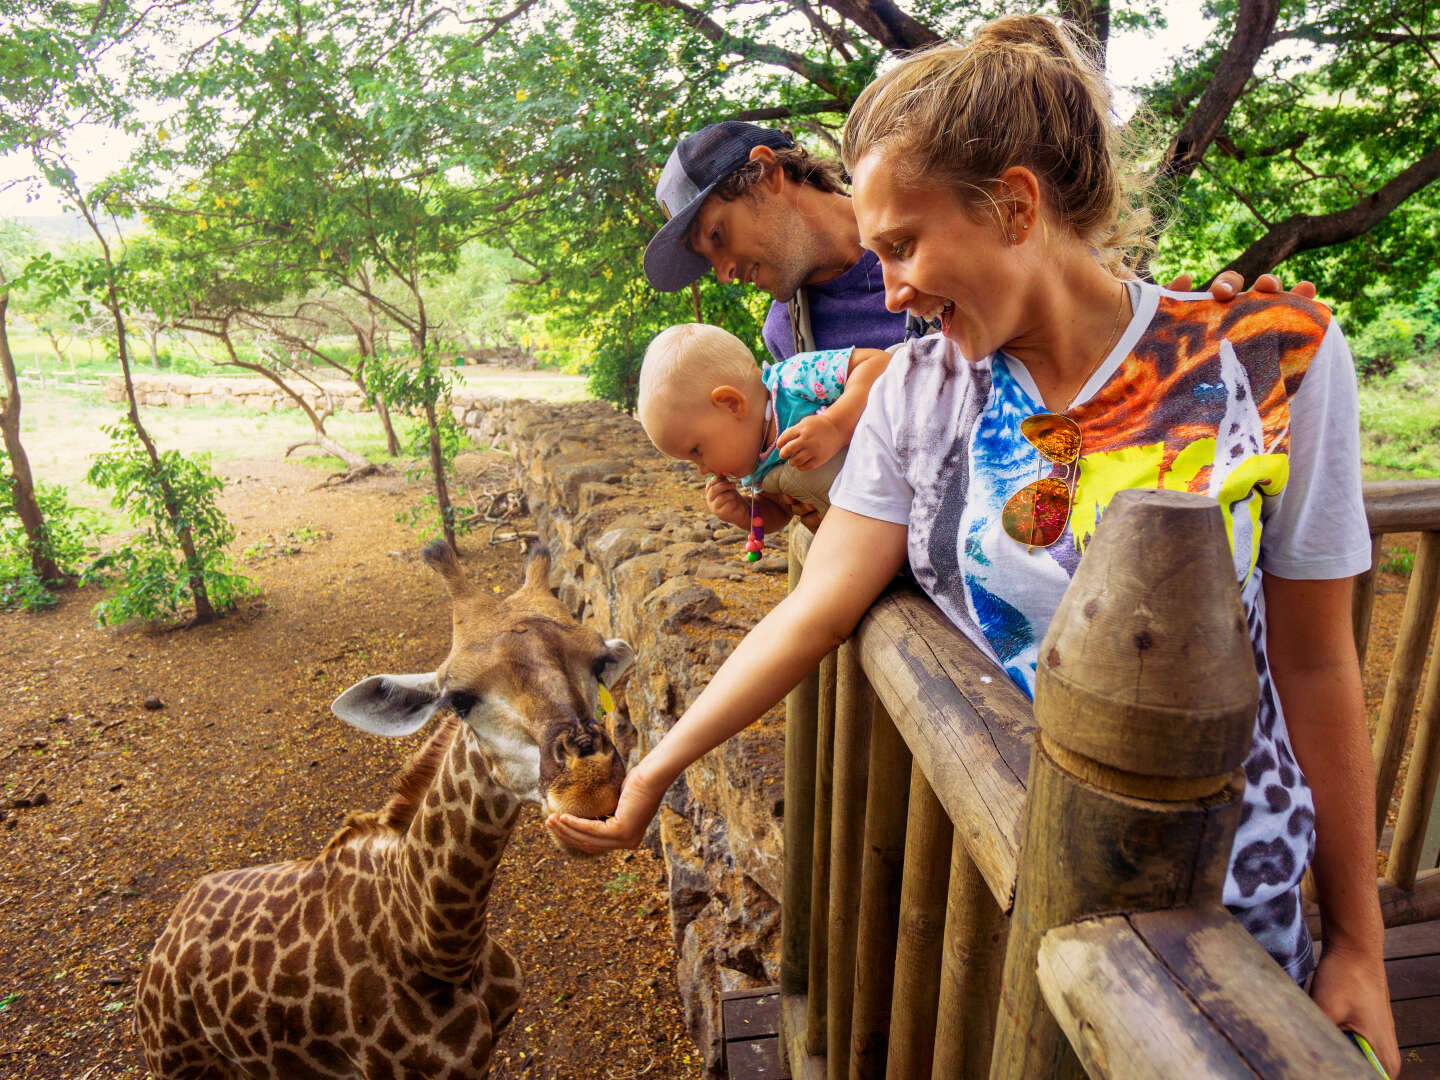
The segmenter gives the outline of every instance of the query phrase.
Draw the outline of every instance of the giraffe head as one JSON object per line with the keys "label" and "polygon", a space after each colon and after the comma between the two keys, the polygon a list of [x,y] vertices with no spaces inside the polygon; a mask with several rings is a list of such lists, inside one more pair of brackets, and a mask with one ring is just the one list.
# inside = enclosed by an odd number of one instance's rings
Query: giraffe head
{"label": "giraffe head", "polygon": [[452,643],[448,657],[434,673],[370,676],[343,692],[331,706],[338,717],[372,734],[397,737],[417,731],[439,710],[448,706],[461,716],[479,739],[490,763],[492,780],[522,800],[540,803],[543,813],[560,812],[599,819],[615,811],[625,771],[621,757],[596,716],[599,687],[611,685],[631,667],[634,651],[621,639],[607,639],[578,623],[548,588],[550,554],[543,547],[533,550],[527,562],[522,587],[503,600],[488,596],[466,577],[452,548],[441,540],[426,546],[421,556],[443,579],[452,601]]}

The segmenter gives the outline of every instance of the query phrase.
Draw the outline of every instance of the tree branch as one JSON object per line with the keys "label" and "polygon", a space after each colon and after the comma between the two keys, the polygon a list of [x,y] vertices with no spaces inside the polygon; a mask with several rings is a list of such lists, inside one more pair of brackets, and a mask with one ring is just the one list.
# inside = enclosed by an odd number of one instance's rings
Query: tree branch
{"label": "tree branch", "polygon": [[735,35],[717,23],[707,15],[681,0],[654,0],[659,6],[671,8],[684,14],[690,26],[708,40],[742,56],[788,69],[830,94],[840,96],[841,88],[824,67],[813,63],[800,55],[781,48]]}
{"label": "tree branch", "polygon": [[1440,177],[1440,145],[1438,145],[1377,190],[1343,210],[1321,215],[1297,214],[1278,222],[1224,268],[1238,271],[1247,280],[1272,269],[1286,258],[1299,252],[1338,244],[1361,235],[1379,223],[1409,197]]}
{"label": "tree branch", "polygon": [[940,36],[900,9],[890,0],[821,0],[824,4],[862,29],[888,50],[895,53],[909,52],[943,40]]}
{"label": "tree branch", "polygon": [[743,110],[733,114],[726,119],[753,121],[774,120],[823,113],[846,113],[852,103],[844,98],[828,98],[787,105]]}
{"label": "tree branch", "polygon": [[1157,183],[1178,188],[1194,170],[1219,132],[1245,87],[1269,41],[1278,14],[1279,0],[1251,0],[1240,4],[1234,33],[1220,56],[1218,64],[1209,84],[1185,120],[1157,168]]}

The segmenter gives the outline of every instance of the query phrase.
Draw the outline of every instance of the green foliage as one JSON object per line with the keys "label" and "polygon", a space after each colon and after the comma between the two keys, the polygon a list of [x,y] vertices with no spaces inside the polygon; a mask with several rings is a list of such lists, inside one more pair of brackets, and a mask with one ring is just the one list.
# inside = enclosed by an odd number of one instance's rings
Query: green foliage
{"label": "green foliage", "polygon": [[[90,484],[112,491],[112,505],[127,512],[138,531],[120,547],[96,560],[95,569],[110,574],[110,593],[93,610],[100,624],[118,624],[134,619],[150,621],[177,617],[194,599],[190,578],[200,576],[213,609],[220,614],[234,607],[240,599],[257,591],[251,580],[233,571],[225,549],[236,533],[216,502],[224,482],[208,468],[208,455],[187,457],[172,449],[161,454],[159,472],[131,426],[118,423],[104,429],[111,439],[112,449],[96,457],[86,477]],[[181,554],[178,528],[188,527],[196,550],[193,563]],[[173,520],[159,479],[162,472],[177,502],[178,517]]]}
{"label": "green foliage", "polygon": [[[40,580],[34,572],[27,535],[15,510],[13,495],[14,483],[6,453],[0,449],[0,609],[20,609],[33,612],[56,603],[55,591],[62,582]],[[62,486],[41,483],[36,485],[35,495],[44,525],[43,551],[64,574],[79,575],[87,558],[94,553],[93,540],[98,528],[94,514],[71,504]]]}
{"label": "green foliage", "polygon": [[1440,398],[1440,363],[1406,362],[1398,365],[1388,376],[1367,379],[1359,388],[1363,460],[1368,464],[1409,471],[1415,478],[1440,477],[1440,411],[1435,404]]}
{"label": "green foliage", "polygon": [[[1365,209],[1371,196],[1440,142],[1440,89],[1431,41],[1437,29],[1437,11],[1424,0],[1394,0],[1378,6],[1365,0],[1329,0],[1325,4],[1292,2],[1283,5],[1271,43],[1210,151],[1177,196],[1173,223],[1162,239],[1155,267],[1161,281],[1171,272],[1215,270],[1287,219]],[[1376,318],[1387,297],[1414,293],[1431,276],[1440,244],[1440,189],[1433,183],[1421,188],[1375,225],[1348,242],[1298,251],[1278,264],[1286,280],[1308,278],[1318,283],[1321,299],[1335,308],[1347,330],[1358,333]],[[1152,114],[1164,116],[1173,107],[1186,111],[1204,87],[1221,49],[1234,31],[1238,0],[1216,0],[1209,6],[1218,23],[1209,40],[1176,60],[1165,79],[1143,91]]]}
{"label": "green foliage", "polygon": [[1357,369],[1363,375],[1388,375],[1398,366],[1408,361],[1434,364],[1440,360],[1440,271],[1432,271],[1428,279],[1415,291],[1402,296],[1396,295],[1399,290],[1387,286],[1377,290],[1375,317],[1357,333],[1351,335],[1350,342]]}
{"label": "green foliage", "polygon": [[1406,577],[1412,573],[1414,564],[1414,552],[1401,544],[1392,549],[1388,559],[1379,565],[1380,571]]}

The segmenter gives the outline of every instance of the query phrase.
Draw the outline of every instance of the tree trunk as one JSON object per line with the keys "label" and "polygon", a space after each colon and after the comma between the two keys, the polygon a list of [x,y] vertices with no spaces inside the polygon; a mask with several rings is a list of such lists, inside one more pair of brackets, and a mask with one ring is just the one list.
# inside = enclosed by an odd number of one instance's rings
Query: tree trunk
{"label": "tree trunk", "polygon": [[[387,452],[391,458],[398,457],[401,449],[387,406],[383,400],[377,396],[374,402],[374,407],[386,436]],[[373,356],[373,350],[369,352],[361,351],[361,357],[353,371],[352,376],[363,397],[369,395],[365,383],[365,366]],[[365,338],[357,332],[357,338],[364,344]]]}
{"label": "tree trunk", "polygon": [[0,273],[0,364],[5,378],[5,398],[0,404],[0,420],[5,448],[10,460],[11,477],[0,477],[0,483],[10,483],[12,502],[26,534],[30,564],[35,575],[41,582],[60,583],[68,580],[47,550],[47,533],[41,512],[35,497],[33,479],[26,454],[20,440],[21,399],[14,359],[9,346],[6,318],[9,297],[3,275]]}
{"label": "tree trunk", "polygon": [[453,525],[453,515],[445,475],[445,468],[440,443],[436,411],[433,403],[427,402],[424,407],[428,430],[430,462],[434,479],[443,534],[452,549],[458,552]]}
{"label": "tree trunk", "polygon": [[1281,0],[1252,0],[1239,6],[1232,38],[1221,53],[1215,70],[1204,92],[1187,117],[1156,170],[1156,180],[1164,192],[1173,197],[1200,162],[1223,125],[1252,75],[1256,64],[1270,42]]}
{"label": "tree trunk", "polygon": [[1075,24],[1094,40],[1096,48],[1094,57],[1103,71],[1105,66],[1111,17],[1110,0],[1062,0],[1061,12],[1064,19]]}
{"label": "tree trunk", "polygon": [[[226,362],[227,366],[236,366],[260,375],[270,381],[291,398],[310,420],[315,433],[314,443],[341,460],[350,471],[373,470],[373,464],[362,455],[342,446],[325,432],[323,421],[302,395],[290,386],[276,373],[263,365],[239,359],[228,335],[221,335],[221,339],[231,359]],[[307,443],[300,443],[287,449],[287,455],[297,447]]]}
{"label": "tree trunk", "polygon": [[149,457],[171,527],[186,559],[187,577],[195,604],[195,626],[215,621],[216,614],[211,603],[190,527],[186,524],[173,488],[166,475],[157,450],[140,418],[128,353],[128,340],[119,297],[114,278],[114,268],[108,243],[99,229],[88,207],[77,194],[74,201],[98,241],[107,265],[106,294],[105,306],[114,322],[118,356],[123,375],[128,406],[127,418]]}

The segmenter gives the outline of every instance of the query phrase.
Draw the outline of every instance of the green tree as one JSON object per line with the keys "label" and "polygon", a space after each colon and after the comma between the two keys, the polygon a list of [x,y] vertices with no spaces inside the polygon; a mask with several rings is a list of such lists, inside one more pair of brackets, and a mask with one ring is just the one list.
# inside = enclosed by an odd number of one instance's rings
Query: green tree
{"label": "green tree", "polygon": [[93,254],[58,260],[43,256],[31,261],[26,273],[42,284],[51,298],[76,290],[83,308],[97,307],[106,313],[126,390],[129,433],[119,437],[129,462],[94,474],[118,482],[117,499],[136,495],[144,511],[157,516],[152,536],[170,540],[182,550],[171,595],[185,595],[195,605],[194,623],[210,622],[231,604],[237,592],[208,553],[213,535],[224,535],[223,517],[207,511],[214,492],[195,476],[206,471],[172,452],[162,455],[142,423],[133,387],[126,316],[128,279],[116,246],[124,241],[108,235],[99,222],[123,207],[112,184],[84,187],[68,161],[67,136],[81,124],[135,129],[127,88],[113,69],[128,71],[145,61],[139,35],[146,15],[117,0],[99,5],[21,3],[12,25],[13,35],[0,54],[0,85],[12,107],[0,114],[0,152],[27,152],[38,176],[83,219],[98,245]]}
{"label": "green tree", "polygon": [[[400,10],[337,2],[289,3],[250,4],[242,22],[191,55],[189,64],[154,88],[179,104],[170,128],[154,132],[144,155],[144,172],[181,167],[197,176],[187,187],[142,201],[155,224],[179,244],[221,227],[295,283],[351,294],[407,335],[411,357],[424,368],[439,345],[429,305],[431,283],[455,271],[461,250],[484,228],[485,205],[463,169],[461,138],[468,130],[475,72],[454,60],[452,39],[426,29],[442,9]],[[438,417],[440,384],[422,378],[415,384],[436,394],[418,406],[426,418],[437,503],[445,538],[454,540]]]}

